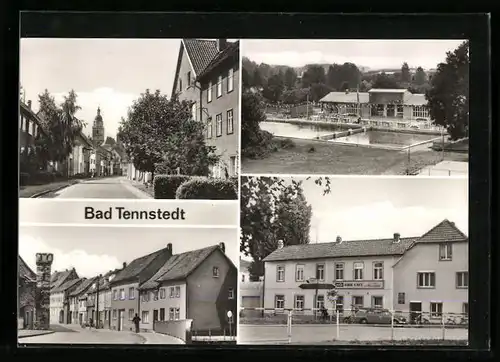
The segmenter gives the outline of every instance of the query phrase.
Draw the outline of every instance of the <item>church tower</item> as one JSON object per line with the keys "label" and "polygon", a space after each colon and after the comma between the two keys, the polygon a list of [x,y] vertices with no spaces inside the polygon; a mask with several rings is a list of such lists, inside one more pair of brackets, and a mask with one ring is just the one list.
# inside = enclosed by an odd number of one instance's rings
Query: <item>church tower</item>
{"label": "church tower", "polygon": [[96,118],[95,117],[92,129],[92,139],[95,145],[102,145],[104,142],[104,128],[103,121],[102,117],[100,113],[100,109],[98,106]]}

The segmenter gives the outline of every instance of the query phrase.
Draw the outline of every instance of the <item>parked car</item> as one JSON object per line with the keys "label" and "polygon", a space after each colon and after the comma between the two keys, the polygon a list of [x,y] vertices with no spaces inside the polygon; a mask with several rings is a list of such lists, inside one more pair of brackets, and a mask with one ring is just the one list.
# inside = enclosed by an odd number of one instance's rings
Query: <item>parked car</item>
{"label": "parked car", "polygon": [[374,324],[392,324],[392,320],[394,324],[407,324],[406,318],[400,315],[396,314],[393,315],[389,310],[380,308],[360,308],[348,318],[350,319],[349,323]]}

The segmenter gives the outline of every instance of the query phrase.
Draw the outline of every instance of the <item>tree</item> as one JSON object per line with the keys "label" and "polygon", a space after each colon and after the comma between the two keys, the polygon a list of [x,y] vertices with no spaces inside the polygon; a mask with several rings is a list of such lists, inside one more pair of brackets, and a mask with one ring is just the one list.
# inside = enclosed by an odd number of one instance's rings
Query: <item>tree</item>
{"label": "tree", "polygon": [[284,82],[285,86],[289,89],[291,89],[295,88],[296,83],[297,79],[297,75],[294,69],[289,67],[290,68],[287,68],[284,74]]}
{"label": "tree", "polygon": [[316,83],[311,85],[309,95],[310,93],[310,100],[316,102],[317,102],[329,93],[330,93],[332,89],[327,86],[326,84],[320,83]]}
{"label": "tree", "polygon": [[266,86],[263,91],[263,96],[267,99],[272,102],[278,102],[281,98],[283,92],[285,88],[282,78],[280,74],[276,74],[272,76],[271,76],[268,81]]}
{"label": "tree", "polygon": [[[291,183],[286,183],[283,179],[276,177],[248,177],[244,176],[241,180],[241,194],[240,199],[241,205],[240,224],[241,230],[240,251],[254,260],[250,272],[254,280],[263,274],[263,259],[277,248],[278,241],[282,239],[285,246],[309,243],[309,233],[312,211],[305,198],[301,186],[302,181],[297,181],[292,178]],[[320,177],[315,180],[316,184],[324,187],[324,194],[330,193],[330,179]]]}
{"label": "tree", "polygon": [[398,88],[398,85],[395,79],[384,73],[380,73],[382,74],[378,74],[373,84],[373,88],[386,89],[393,89]]}
{"label": "tree", "polygon": [[465,40],[455,51],[447,53],[446,62],[438,65],[437,71],[432,78],[431,87],[426,93],[431,118],[435,124],[445,127],[453,140],[468,136],[469,117],[469,42]]}
{"label": "tree", "polygon": [[113,137],[107,136],[106,140],[105,140],[104,144],[108,144],[109,145],[114,146],[116,143],[115,139]]}
{"label": "tree", "polygon": [[407,63],[405,62],[404,62],[401,68],[401,81],[409,83],[411,80],[411,76],[409,67]]}
{"label": "tree", "polygon": [[418,85],[422,85],[426,82],[427,78],[426,74],[422,67],[418,67],[416,71],[415,78],[415,84]]}
{"label": "tree", "polygon": [[252,78],[253,80],[253,86],[258,87],[264,86],[263,85],[263,83],[262,78],[260,72],[258,68],[257,67],[254,71]]}
{"label": "tree", "polygon": [[344,81],[341,86],[340,89],[340,91],[344,91],[349,90],[349,83],[346,81]]}
{"label": "tree", "polygon": [[126,120],[122,120],[119,131],[119,137],[123,142],[128,156],[132,158],[135,167],[141,171],[155,173],[157,168],[165,172],[172,171],[179,168],[184,175],[193,175],[204,176],[208,175],[210,167],[219,160],[219,156],[215,155],[215,147],[205,145],[204,124],[192,118],[191,107],[193,103],[185,101],[181,102],[175,97],[168,99],[166,95],[162,95],[158,89],[154,94],[146,90],[133,104],[130,109]]}
{"label": "tree", "polygon": [[313,84],[318,83],[322,83],[322,84],[326,83],[326,79],[325,72],[324,68],[322,66],[313,64],[314,65],[308,65],[307,68],[302,77],[302,87],[305,88],[309,87]]}
{"label": "tree", "polygon": [[243,88],[247,88],[252,86],[253,85],[252,82],[250,75],[245,67],[244,69],[243,67],[242,72],[242,84]]}

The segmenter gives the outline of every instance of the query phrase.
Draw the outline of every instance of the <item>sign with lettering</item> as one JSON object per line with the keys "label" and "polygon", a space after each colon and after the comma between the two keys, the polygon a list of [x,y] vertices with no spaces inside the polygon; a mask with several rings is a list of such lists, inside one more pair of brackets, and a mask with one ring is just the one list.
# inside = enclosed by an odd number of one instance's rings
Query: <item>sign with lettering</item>
{"label": "sign with lettering", "polygon": [[335,288],[340,289],[383,289],[384,287],[384,281],[341,281],[337,282],[334,282],[334,284]]}

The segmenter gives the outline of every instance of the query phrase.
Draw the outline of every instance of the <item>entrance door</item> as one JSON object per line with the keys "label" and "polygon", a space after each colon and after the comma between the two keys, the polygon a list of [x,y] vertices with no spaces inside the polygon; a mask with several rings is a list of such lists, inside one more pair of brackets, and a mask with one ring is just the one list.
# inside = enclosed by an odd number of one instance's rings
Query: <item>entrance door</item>
{"label": "entrance door", "polygon": [[118,331],[122,331],[123,329],[124,315],[124,311],[123,309],[118,311],[119,314],[118,319]]}
{"label": "entrance door", "polygon": [[422,303],[420,302],[410,302],[409,308],[410,310],[410,322],[415,322],[415,319],[421,314],[422,310]]}
{"label": "entrance door", "polygon": [[62,324],[64,323],[64,311],[62,310],[60,310],[59,315],[59,323]]}
{"label": "entrance door", "polygon": [[158,310],[154,309],[156,310],[153,310],[153,331],[154,329],[156,321],[158,321]]}
{"label": "entrance door", "polygon": [[82,325],[83,323],[83,313],[80,313],[79,316],[79,324]]}

